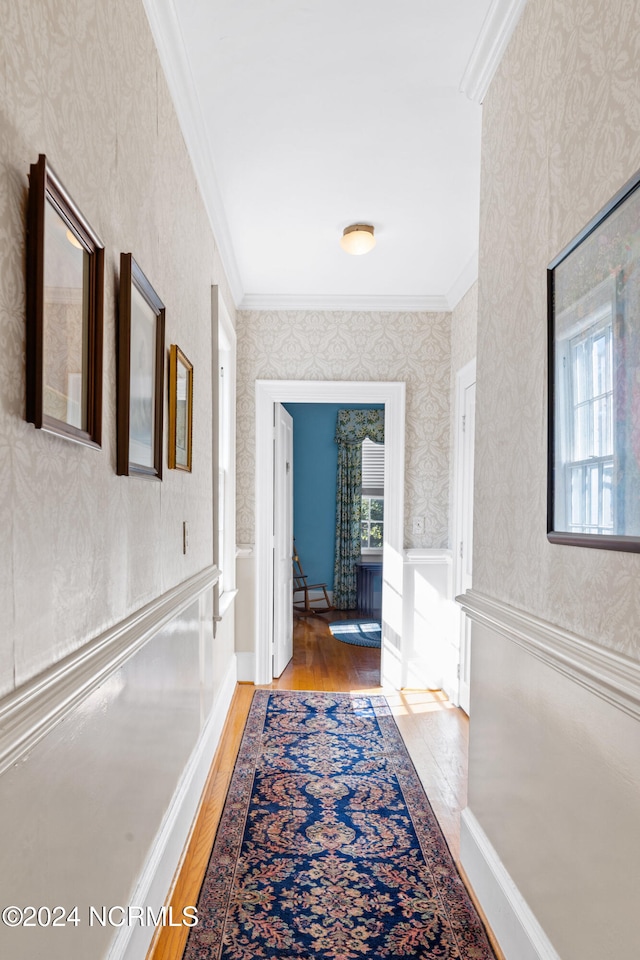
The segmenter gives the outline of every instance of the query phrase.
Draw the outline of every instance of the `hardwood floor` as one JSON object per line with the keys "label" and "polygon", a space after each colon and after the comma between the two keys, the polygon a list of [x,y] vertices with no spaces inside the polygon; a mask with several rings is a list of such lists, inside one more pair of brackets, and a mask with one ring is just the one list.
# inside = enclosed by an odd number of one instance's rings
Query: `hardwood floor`
{"label": "hardwood floor", "polygon": [[[468,719],[462,711],[454,707],[440,691],[386,690],[380,686],[380,653],[378,649],[353,646],[334,640],[323,618],[308,618],[295,621],[293,659],[279,678],[270,684],[269,688],[383,693],[387,696],[396,720],[455,860],[459,863],[460,812],[466,803]],[[174,916],[180,915],[184,905],[196,905],[255,687],[251,684],[238,684],[218,750],[214,759],[201,804],[170,900]],[[188,932],[186,927],[159,927],[146,960],[181,960]],[[340,613],[331,613],[332,618],[339,619]]]}

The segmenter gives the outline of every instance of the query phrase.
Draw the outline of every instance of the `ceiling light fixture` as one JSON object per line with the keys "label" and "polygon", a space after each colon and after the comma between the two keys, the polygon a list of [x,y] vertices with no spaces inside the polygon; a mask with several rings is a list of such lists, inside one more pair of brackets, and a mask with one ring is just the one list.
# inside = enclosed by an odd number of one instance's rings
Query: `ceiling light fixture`
{"label": "ceiling light fixture", "polygon": [[374,235],[374,227],[366,224],[352,224],[344,229],[340,243],[344,251],[352,255],[362,255],[367,253],[375,246],[376,242]]}
{"label": "ceiling light fixture", "polygon": [[66,237],[69,242],[75,247],[81,250],[84,249],[82,245],[78,239],[69,227],[66,231]]}

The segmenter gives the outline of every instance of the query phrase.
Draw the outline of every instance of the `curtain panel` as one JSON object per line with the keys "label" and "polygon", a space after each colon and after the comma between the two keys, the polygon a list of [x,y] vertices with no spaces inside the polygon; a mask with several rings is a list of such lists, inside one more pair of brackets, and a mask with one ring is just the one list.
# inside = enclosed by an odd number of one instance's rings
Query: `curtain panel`
{"label": "curtain panel", "polygon": [[357,597],[357,564],[360,559],[361,528],[362,442],[366,437],[376,443],[384,443],[384,410],[338,410],[335,440],[338,446],[336,514],[336,548],[334,570],[334,606],[338,609],[352,609],[356,607]]}

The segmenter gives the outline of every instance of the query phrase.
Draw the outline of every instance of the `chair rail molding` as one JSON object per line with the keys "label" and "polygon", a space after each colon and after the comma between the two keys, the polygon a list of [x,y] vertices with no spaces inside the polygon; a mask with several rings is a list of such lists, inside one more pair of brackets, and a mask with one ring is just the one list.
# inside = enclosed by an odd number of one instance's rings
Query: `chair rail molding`
{"label": "chair rail molding", "polygon": [[79,649],[47,669],[5,697],[0,704],[0,774],[14,763],[48,733],[76,706],[126,662],[164,626],[215,584],[219,576],[218,568],[211,565],[161,595],[93,639]]}
{"label": "chair rail molding", "polygon": [[470,590],[456,598],[472,621],[488,627],[497,633],[525,649],[528,653],[634,718],[640,721],[640,663],[624,655],[600,646],[558,626],[474,590]]}

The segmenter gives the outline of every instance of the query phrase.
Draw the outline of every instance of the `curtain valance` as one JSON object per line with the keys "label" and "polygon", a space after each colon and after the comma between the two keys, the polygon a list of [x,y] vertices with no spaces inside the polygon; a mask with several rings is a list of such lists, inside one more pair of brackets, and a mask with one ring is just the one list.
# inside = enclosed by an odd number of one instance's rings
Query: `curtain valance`
{"label": "curtain valance", "polygon": [[360,444],[367,437],[375,443],[384,443],[384,410],[350,409],[338,410],[335,439],[338,444],[347,444],[351,445]]}

